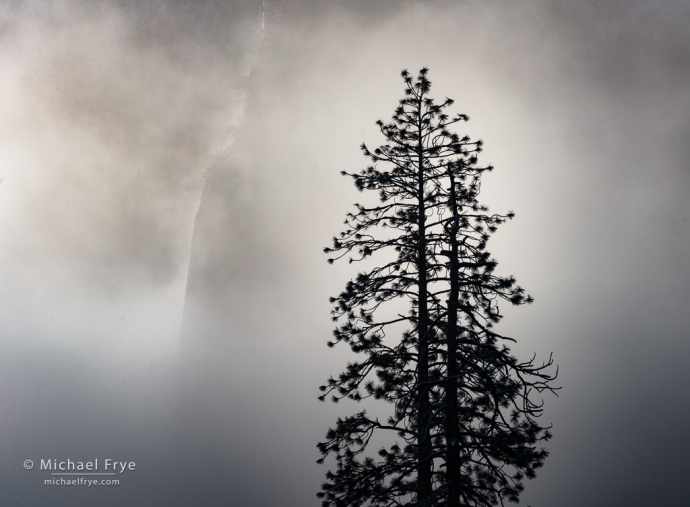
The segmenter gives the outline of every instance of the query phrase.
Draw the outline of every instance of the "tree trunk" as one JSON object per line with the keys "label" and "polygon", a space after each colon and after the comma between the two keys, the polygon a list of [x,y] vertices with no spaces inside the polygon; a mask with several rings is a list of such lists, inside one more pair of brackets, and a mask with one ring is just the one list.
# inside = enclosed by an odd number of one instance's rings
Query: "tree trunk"
{"label": "tree trunk", "polygon": [[448,507],[458,507],[460,491],[459,425],[458,406],[458,380],[456,348],[457,344],[457,309],[459,290],[459,269],[458,262],[459,248],[457,235],[459,222],[453,175],[449,169],[451,206],[453,214],[452,224],[449,229],[450,243],[450,292],[447,305],[448,313],[446,337],[447,341],[447,381],[445,397],[446,407],[446,435],[447,455],[446,459],[447,503]]}
{"label": "tree trunk", "polygon": [[422,96],[419,100],[418,149],[418,215],[418,245],[417,260],[419,277],[418,290],[418,347],[419,361],[418,365],[419,399],[419,407],[418,466],[418,480],[419,486],[418,500],[421,504],[432,495],[431,455],[432,449],[429,431],[430,427],[430,420],[428,362],[428,348],[429,330],[427,296],[426,228],[425,217],[424,188],[423,141],[422,110]]}

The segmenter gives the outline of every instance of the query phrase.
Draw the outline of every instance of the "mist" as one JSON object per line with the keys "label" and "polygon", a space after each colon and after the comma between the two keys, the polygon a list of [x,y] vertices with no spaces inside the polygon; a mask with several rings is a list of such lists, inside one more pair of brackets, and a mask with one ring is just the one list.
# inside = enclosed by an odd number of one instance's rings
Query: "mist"
{"label": "mist", "polygon": [[[683,2],[548,1],[508,2],[386,1],[376,2],[273,1],[262,48],[259,2],[70,2],[6,1],[0,8],[0,326],[0,497],[11,505],[319,505],[316,494],[328,466],[318,466],[316,444],[338,417],[356,411],[354,404],[318,403],[318,386],[343,369],[352,356],[343,348],[326,348],[331,332],[328,301],[357,271],[348,264],[328,266],[322,252],[355,202],[367,198],[338,173],[366,166],[358,145],[377,146],[383,141],[373,122],[390,118],[404,87],[399,72],[429,67],[433,97],[455,99],[454,111],[471,116],[463,132],[486,141],[480,160],[497,168],[483,179],[482,199],[494,212],[516,211],[516,218],[502,227],[489,244],[500,274],[513,274],[536,300],[530,307],[504,308],[501,329],[518,340],[513,349],[520,358],[555,356],[562,391],[546,400],[544,421],[554,423],[549,459],[522,496],[523,505],[686,505],[684,451],[690,444],[682,429],[690,423],[688,380],[690,210],[687,132],[690,115],[690,11]],[[135,461],[138,467],[114,488],[43,486],[47,473],[37,469],[40,459]],[[37,463],[32,471],[22,467],[27,458]]]}

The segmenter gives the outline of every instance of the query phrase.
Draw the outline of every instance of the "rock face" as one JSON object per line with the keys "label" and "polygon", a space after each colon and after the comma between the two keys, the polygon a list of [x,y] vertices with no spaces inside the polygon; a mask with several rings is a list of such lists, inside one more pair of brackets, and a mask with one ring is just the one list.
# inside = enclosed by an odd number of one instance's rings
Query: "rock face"
{"label": "rock face", "polygon": [[[351,104],[334,101],[332,90],[339,70],[330,52],[343,49],[336,35],[329,36],[329,45],[319,45],[323,32],[320,20],[327,19],[332,5],[317,7],[313,1],[272,2],[267,28],[268,41],[261,49],[251,72],[236,92],[238,105],[232,145],[210,167],[195,223],[180,344],[177,413],[178,439],[182,448],[179,474],[184,505],[298,506],[319,504],[315,496],[326,468],[316,466],[316,445],[334,419],[317,400],[319,386],[332,371],[324,365],[332,356],[324,345],[330,334],[328,290],[324,288],[325,273],[332,273],[321,252],[342,217],[346,203],[335,205],[325,188],[333,183],[346,187],[337,172],[353,166],[334,146],[347,146],[361,164],[357,147],[361,137],[342,139],[343,118],[351,113]],[[347,4],[340,9],[369,12],[370,7]],[[337,210],[335,221],[324,218],[324,211]]]}
{"label": "rock face", "polygon": [[[275,376],[268,370],[264,356],[271,356],[270,343],[279,332],[280,313],[277,309],[281,272],[280,252],[272,235],[272,226],[267,218],[272,212],[269,195],[276,188],[268,188],[264,176],[267,172],[261,151],[267,144],[262,138],[260,123],[270,101],[263,101],[262,91],[270,88],[272,76],[264,70],[270,63],[264,46],[260,62],[238,88],[231,146],[217,156],[209,170],[195,222],[182,325],[178,369],[177,436],[180,454],[176,459],[180,488],[180,505],[288,505],[277,483],[283,482],[276,469],[276,419],[269,417],[272,392],[264,380]],[[266,480],[274,486],[266,487]]]}
{"label": "rock face", "polygon": [[182,326],[178,372],[177,422],[182,453],[182,482],[186,496],[205,505],[216,505],[237,494],[235,482],[242,477],[243,467],[237,447],[243,439],[236,421],[240,411],[236,396],[242,386],[232,384],[233,377],[238,378],[236,364],[243,355],[239,350],[252,324],[244,318],[252,307],[252,270],[245,261],[251,250],[248,244],[252,222],[251,208],[246,191],[247,181],[226,156],[218,159],[211,170],[197,216]]}

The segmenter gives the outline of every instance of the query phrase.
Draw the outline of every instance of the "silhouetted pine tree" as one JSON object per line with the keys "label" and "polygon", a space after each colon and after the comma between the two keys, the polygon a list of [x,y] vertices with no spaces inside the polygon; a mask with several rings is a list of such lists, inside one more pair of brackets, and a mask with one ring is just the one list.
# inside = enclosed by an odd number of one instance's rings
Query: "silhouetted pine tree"
{"label": "silhouetted pine tree", "polygon": [[[493,168],[477,166],[482,143],[450,132],[450,126],[468,119],[465,115],[448,116],[444,111],[454,102],[449,99],[438,105],[429,96],[427,69],[422,69],[415,80],[404,70],[405,94],[389,123],[377,122],[387,142],[372,152],[363,144],[362,151],[375,164],[356,174],[342,173],[352,178],[357,189],[377,191],[380,203],[372,207],[356,204],[356,211],[347,215],[346,228],[325,251],[334,255],[330,262],[348,255],[351,262],[364,261],[375,254],[381,264],[357,275],[339,296],[331,299],[333,320],[338,322],[330,347],[342,341],[364,359],[350,363],[345,371],[322,387],[321,401],[329,394],[333,400],[373,398],[391,403],[393,413],[384,423],[364,410],[338,421],[318,447],[323,456],[335,455],[337,469],[328,473],[319,495],[324,506],[488,506],[518,500],[523,478],[532,478],[549,453],[537,445],[551,437],[548,429],[537,422],[543,403],[533,399],[534,392],[552,391],[551,359],[540,366],[532,360],[519,362],[504,344],[513,340],[493,330],[501,318],[497,302],[503,299],[515,305],[533,302],[513,278],[494,275],[497,263],[486,250],[487,241],[498,225],[514,215],[492,215],[477,201],[482,173]],[[393,434],[376,453],[367,447],[372,439],[385,432]],[[407,303],[410,309],[400,314],[399,300]]]}

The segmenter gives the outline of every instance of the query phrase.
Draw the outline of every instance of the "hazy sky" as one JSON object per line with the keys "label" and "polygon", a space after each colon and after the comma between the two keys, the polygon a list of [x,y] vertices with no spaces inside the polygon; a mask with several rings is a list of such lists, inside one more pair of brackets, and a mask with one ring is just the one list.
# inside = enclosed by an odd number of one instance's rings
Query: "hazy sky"
{"label": "hazy sky", "polygon": [[[315,447],[337,416],[352,413],[356,406],[319,404],[317,387],[347,364],[347,350],[325,348],[331,331],[328,300],[354,273],[346,266],[327,266],[321,250],[340,229],[345,213],[360,196],[338,172],[365,166],[358,144],[380,144],[374,121],[390,117],[403,90],[399,72],[429,66],[433,95],[456,99],[455,110],[471,116],[465,132],[486,142],[482,160],[497,167],[484,181],[482,199],[495,211],[517,211],[489,244],[503,274],[513,274],[536,300],[532,307],[506,308],[502,329],[519,340],[514,350],[520,357],[553,355],[560,368],[560,397],[547,397],[544,421],[555,425],[547,464],[527,487],[522,504],[535,506],[686,506],[690,412],[690,320],[687,309],[690,298],[690,168],[690,6],[678,1],[492,1],[282,2],[268,20],[269,43],[260,54],[259,1],[101,1],[6,1],[0,4],[0,497],[10,505],[190,505],[194,498],[205,505],[319,505],[315,495],[325,472]],[[115,488],[44,487],[45,471],[23,469],[23,460],[110,458],[137,462],[137,470]],[[202,477],[214,477],[207,487],[195,489]]]}

